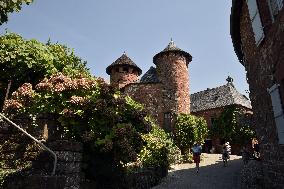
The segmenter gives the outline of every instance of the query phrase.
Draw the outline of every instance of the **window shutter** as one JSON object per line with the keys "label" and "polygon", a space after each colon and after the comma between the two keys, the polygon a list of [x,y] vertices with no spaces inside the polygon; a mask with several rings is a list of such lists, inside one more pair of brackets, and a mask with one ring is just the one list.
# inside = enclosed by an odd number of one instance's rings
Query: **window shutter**
{"label": "window shutter", "polygon": [[262,24],[256,0],[247,0],[248,10],[249,8],[249,13],[252,24],[252,26],[255,38],[255,41],[258,46],[260,42],[261,42],[264,37],[264,33]]}
{"label": "window shutter", "polygon": [[278,132],[279,144],[284,144],[284,116],[282,107],[281,100],[279,92],[278,84],[274,84],[270,89],[267,90],[269,91],[271,98],[271,100],[273,108],[274,116],[277,129]]}

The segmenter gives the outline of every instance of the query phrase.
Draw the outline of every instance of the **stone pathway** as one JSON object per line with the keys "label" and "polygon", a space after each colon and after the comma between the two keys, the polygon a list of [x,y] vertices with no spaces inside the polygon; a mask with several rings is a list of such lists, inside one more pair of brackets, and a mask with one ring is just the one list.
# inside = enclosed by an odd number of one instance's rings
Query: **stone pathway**
{"label": "stone pathway", "polygon": [[195,164],[182,164],[173,166],[173,170],[170,171],[168,176],[162,181],[160,185],[152,188],[153,189],[239,189],[240,187],[239,178],[239,174],[243,166],[241,156],[230,155],[231,159],[228,162],[228,166],[224,167],[220,154],[203,154],[204,158],[200,165],[200,169],[199,173],[196,173]]}

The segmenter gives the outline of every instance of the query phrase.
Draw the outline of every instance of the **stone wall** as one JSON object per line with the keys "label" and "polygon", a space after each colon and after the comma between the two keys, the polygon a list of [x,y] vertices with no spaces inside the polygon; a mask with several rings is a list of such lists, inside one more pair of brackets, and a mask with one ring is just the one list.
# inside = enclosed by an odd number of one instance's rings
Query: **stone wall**
{"label": "stone wall", "polygon": [[[124,71],[122,66],[120,67],[112,68],[110,78],[110,83],[115,86],[119,88],[121,88],[130,83],[133,83],[137,81],[138,79],[138,73],[135,69],[131,68],[133,67],[123,66],[126,67],[128,71]],[[117,69],[119,70],[116,70]]]}
{"label": "stone wall", "polygon": [[175,54],[173,51],[162,56],[157,57],[155,63],[157,67],[157,74],[159,79],[162,83],[165,90],[167,90],[167,94],[172,101],[168,102],[168,106],[172,109],[176,109],[175,113],[190,113],[190,100],[189,79],[189,75],[187,62],[185,57],[180,55],[180,53]]}
{"label": "stone wall", "polygon": [[157,167],[155,168],[150,168],[144,169],[128,174],[127,179],[127,181],[129,188],[134,189],[149,189],[158,184],[168,173],[168,168],[166,167]]}
{"label": "stone wall", "polygon": [[[284,188],[284,171],[283,167],[284,163],[284,157],[283,146],[278,144],[278,136],[274,118],[270,96],[267,91],[273,84],[278,83],[280,84],[284,77],[284,23],[284,8],[279,14],[273,24],[266,18],[265,18],[267,10],[261,7],[268,6],[262,3],[259,10],[266,24],[265,27],[265,37],[257,47],[255,43],[247,6],[244,0],[242,11],[240,26],[240,30],[243,52],[244,50],[244,63],[247,73],[248,82],[250,87],[250,97],[254,113],[254,118],[256,130],[260,143],[260,148],[262,156],[263,176],[264,174],[265,186],[268,188]],[[284,96],[283,85],[282,88],[282,102],[284,102]]]}
{"label": "stone wall", "polygon": [[168,111],[170,111],[165,109],[165,106],[163,98],[165,91],[164,91],[161,83],[134,83],[127,85],[124,89],[123,94],[131,96],[132,98],[138,102],[143,104],[146,111],[155,118],[161,127],[163,124],[163,113]]}
{"label": "stone wall", "polygon": [[[41,117],[38,121],[39,125],[34,128],[31,125],[31,119],[23,115],[12,120],[26,130],[32,135],[38,139],[44,139],[46,136],[47,142],[42,142],[56,153],[58,160],[55,175],[51,175],[53,169],[54,157],[29,138],[11,125],[6,122],[0,122],[0,133],[1,139],[0,152],[0,170],[2,173],[6,172],[10,173],[5,179],[3,189],[64,189],[75,189],[80,187],[80,183],[84,176],[81,171],[82,159],[82,144],[64,140],[60,140],[56,134],[57,129],[54,127],[56,122],[53,118]],[[50,120],[49,123],[46,119]]]}
{"label": "stone wall", "polygon": [[252,160],[247,163],[249,164],[244,165],[240,175],[241,181],[241,188],[244,189],[260,189],[264,188],[264,184],[263,175],[262,165],[260,161]]}

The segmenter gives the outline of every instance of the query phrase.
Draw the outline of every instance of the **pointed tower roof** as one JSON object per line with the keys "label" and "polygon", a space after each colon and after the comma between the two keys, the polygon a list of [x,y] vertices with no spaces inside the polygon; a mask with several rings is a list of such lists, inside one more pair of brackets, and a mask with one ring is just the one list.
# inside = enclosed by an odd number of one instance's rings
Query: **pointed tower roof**
{"label": "pointed tower roof", "polygon": [[153,57],[153,62],[155,63],[157,58],[160,56],[161,56],[170,52],[180,53],[181,55],[185,56],[187,60],[187,65],[190,61],[191,63],[192,57],[189,53],[184,51],[176,46],[175,42],[171,39],[171,40],[165,49],[157,54]]}
{"label": "pointed tower roof", "polygon": [[124,65],[132,67],[136,69],[137,69],[139,75],[141,75],[142,71],[126,54],[125,51],[118,59],[106,68],[106,73],[110,75],[111,71],[112,68],[118,66],[124,66]]}

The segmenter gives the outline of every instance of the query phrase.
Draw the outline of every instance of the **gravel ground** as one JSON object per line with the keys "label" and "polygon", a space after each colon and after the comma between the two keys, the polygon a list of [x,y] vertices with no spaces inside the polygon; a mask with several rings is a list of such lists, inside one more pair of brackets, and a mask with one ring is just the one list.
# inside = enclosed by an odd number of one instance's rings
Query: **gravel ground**
{"label": "gravel ground", "polygon": [[212,189],[239,189],[240,187],[239,178],[240,172],[242,168],[242,161],[240,156],[231,155],[227,167],[224,167],[220,154],[202,154],[204,157],[203,161],[200,164],[200,169],[198,174],[195,168],[195,164],[181,164],[173,166],[171,171],[170,171],[168,176],[162,180],[161,184],[151,189]]}

